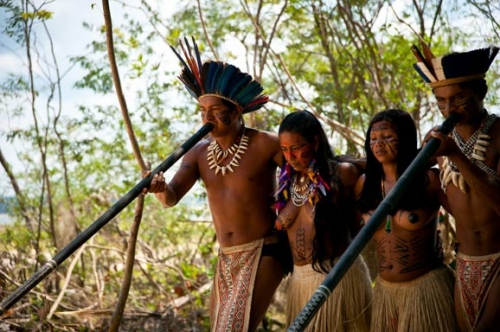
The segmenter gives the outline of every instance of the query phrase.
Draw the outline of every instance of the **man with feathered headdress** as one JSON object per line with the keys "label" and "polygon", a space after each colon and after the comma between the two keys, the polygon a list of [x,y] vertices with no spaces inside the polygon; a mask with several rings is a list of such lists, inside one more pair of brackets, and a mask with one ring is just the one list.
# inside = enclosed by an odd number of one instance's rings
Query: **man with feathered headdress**
{"label": "man with feathered headdress", "polygon": [[439,163],[441,184],[444,193],[442,203],[445,209],[455,217],[458,245],[456,265],[455,308],[458,323],[461,331],[495,331],[500,329],[500,316],[498,310],[500,303],[500,128],[498,116],[488,113],[482,104],[488,90],[485,75],[498,52],[498,47],[492,47],[460,53],[453,53],[440,57],[434,57],[428,46],[423,43],[423,53],[413,46],[413,52],[418,61],[414,67],[431,88],[441,112],[445,118],[454,112],[460,119],[450,135],[445,136],[433,130],[432,136],[441,140],[441,145],[437,153]]}
{"label": "man with feathered headdress", "polygon": [[274,225],[273,198],[275,183],[276,167],[281,165],[282,158],[277,135],[245,127],[242,114],[260,109],[269,99],[263,92],[263,87],[248,74],[233,65],[218,61],[201,62],[199,51],[193,38],[193,50],[186,39],[181,45],[183,57],[172,48],[183,65],[183,69],[179,78],[189,92],[198,102],[203,123],[213,123],[213,129],[208,138],[201,141],[187,152],[177,173],[167,185],[161,172],[153,177],[149,191],[154,193],[165,207],[174,206],[190,189],[199,178],[206,186],[209,204],[219,245],[219,255],[211,297],[210,312],[212,331],[254,331],[262,320],[274,293],[285,274],[281,258],[284,254],[276,236],[272,234]]}

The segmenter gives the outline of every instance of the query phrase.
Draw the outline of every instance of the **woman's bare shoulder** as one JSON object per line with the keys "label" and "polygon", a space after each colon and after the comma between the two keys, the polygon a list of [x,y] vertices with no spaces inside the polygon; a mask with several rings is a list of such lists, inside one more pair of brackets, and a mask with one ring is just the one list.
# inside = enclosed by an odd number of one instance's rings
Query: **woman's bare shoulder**
{"label": "woman's bare shoulder", "polygon": [[355,186],[354,192],[357,199],[359,199],[360,196],[364,186],[365,182],[365,174],[362,174],[358,179]]}

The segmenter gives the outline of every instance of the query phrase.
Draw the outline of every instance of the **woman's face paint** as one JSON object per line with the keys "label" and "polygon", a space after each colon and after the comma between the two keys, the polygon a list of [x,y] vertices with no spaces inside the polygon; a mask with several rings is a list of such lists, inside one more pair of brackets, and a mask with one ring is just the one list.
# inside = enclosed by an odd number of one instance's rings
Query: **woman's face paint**
{"label": "woman's face paint", "polygon": [[280,140],[280,144],[281,150],[287,162],[293,167],[295,171],[300,172],[306,172],[309,164],[315,156],[315,151],[314,144],[308,142],[304,137],[299,134],[287,132],[284,132],[279,135]]}
{"label": "woman's face paint", "polygon": [[373,124],[370,133],[370,147],[372,152],[376,158],[380,163],[389,162],[394,162],[397,157],[399,149],[399,139],[396,131],[394,126],[391,122],[383,120]]}

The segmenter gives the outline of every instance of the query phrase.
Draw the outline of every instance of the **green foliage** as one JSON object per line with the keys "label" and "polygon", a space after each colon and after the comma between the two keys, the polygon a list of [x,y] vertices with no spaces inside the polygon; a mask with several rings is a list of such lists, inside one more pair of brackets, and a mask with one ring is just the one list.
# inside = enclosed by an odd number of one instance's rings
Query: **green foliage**
{"label": "green foliage", "polygon": [[[141,1],[138,9],[120,1],[124,10],[122,17],[113,17],[114,49],[131,119],[143,156],[155,166],[192,134],[202,124],[195,104],[175,77],[180,69],[176,60],[167,61],[168,45],[177,46],[179,38],[194,36],[200,47],[203,59],[215,58],[234,63],[261,80],[271,98],[265,109],[245,116],[246,125],[275,132],[282,117],[291,111],[306,108],[345,125],[345,133],[333,124],[329,128],[338,153],[357,153],[361,147],[351,139],[354,134],[363,133],[370,118],[384,108],[397,107],[409,110],[421,128],[441,122],[431,94],[412,68],[414,61],[409,50],[410,45],[419,43],[417,33],[430,43],[436,55],[485,41],[498,44],[498,28],[478,34],[475,29],[465,30],[463,21],[472,20],[471,26],[480,28],[486,18],[494,28],[495,17],[486,3],[457,1],[439,7],[437,2],[426,2],[425,11],[419,12],[425,2],[418,1],[390,9],[391,1],[361,0],[325,2],[312,1],[200,0],[202,23],[197,2],[179,1],[170,17],[156,9],[171,2],[158,1],[158,8]],[[0,229],[0,251],[12,265],[0,267],[14,279],[24,279],[34,272],[37,261],[44,262],[56,253],[53,228],[60,228],[71,238],[87,227],[140,180],[139,169],[132,154],[113,86],[103,25],[82,24],[95,38],[86,41],[87,53],[71,55],[71,68],[60,68],[61,73],[76,67],[84,73],[76,80],[63,82],[93,96],[78,104],[58,103],[57,87],[62,81],[52,74],[58,65],[47,52],[51,45],[42,45],[45,21],[56,20],[60,13],[50,11],[46,3],[37,7],[30,2],[1,1],[7,17],[1,32],[20,46],[24,55],[28,47],[37,61],[38,71],[7,71],[0,81],[0,112],[23,125],[0,132],[10,144],[25,144],[18,156],[25,167],[15,169],[25,206],[15,205],[15,224]],[[177,312],[200,326],[208,327],[207,294],[197,292],[212,279],[215,263],[215,235],[205,203],[206,193],[198,184],[179,206],[165,211],[150,194],[146,198],[128,307],[164,312],[173,299],[192,294],[192,301]],[[91,306],[111,310],[121,286],[127,239],[134,212],[130,205],[100,231],[88,244],[71,277],[71,292],[66,293],[60,310],[77,310]],[[30,304],[19,315],[43,321],[49,304],[38,295],[29,293],[26,299]],[[61,273],[38,286],[37,290],[54,298],[62,284]],[[494,64],[488,75],[491,92],[500,88],[500,65]],[[487,102],[493,108],[498,107],[499,97],[490,92]],[[67,321],[59,316],[46,323],[37,321],[31,327]],[[31,231],[26,224],[26,218],[36,226]],[[14,291],[14,284],[9,284],[6,291]],[[81,331],[93,329],[82,325]]]}
{"label": "green foliage", "polygon": [[49,11],[45,10],[39,10],[35,12],[25,12],[21,13],[21,18],[27,21],[36,19],[40,20],[44,20],[51,19],[53,15],[53,13]]}
{"label": "green foliage", "polygon": [[1,250],[7,252],[14,251],[20,249],[29,248],[33,242],[34,238],[32,233],[23,225],[16,221],[11,227],[6,227],[1,231],[0,236],[0,242],[3,244]]}

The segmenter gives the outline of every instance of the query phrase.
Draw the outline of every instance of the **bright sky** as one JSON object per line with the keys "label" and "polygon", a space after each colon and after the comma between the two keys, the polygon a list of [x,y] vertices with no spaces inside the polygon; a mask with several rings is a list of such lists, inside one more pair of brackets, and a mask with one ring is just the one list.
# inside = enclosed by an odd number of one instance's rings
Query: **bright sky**
{"label": "bright sky", "polygon": [[[54,48],[61,75],[65,74],[62,83],[63,111],[67,116],[76,111],[76,105],[83,104],[89,100],[96,104],[118,104],[115,94],[105,96],[96,96],[91,90],[79,90],[73,89],[74,82],[83,76],[84,71],[78,67],[72,67],[69,61],[70,57],[87,53],[86,47],[90,42],[100,38],[82,26],[84,22],[96,26],[104,24],[102,1],[76,0],[64,0],[62,1],[49,1],[49,4],[43,6],[44,9],[53,13],[53,17],[45,22],[50,33],[54,44]],[[0,77],[2,81],[9,73],[27,75],[27,67],[23,64],[23,60],[26,56],[25,49],[16,44],[5,35],[0,34]],[[0,132],[4,133],[16,128],[23,128],[28,123],[32,123],[33,119],[29,110],[24,117],[12,119],[12,109],[0,108]],[[5,135],[0,135],[0,147],[7,161],[18,171],[24,167],[17,157],[17,152],[26,148],[19,143],[13,144],[7,141]],[[124,10],[122,6],[111,0],[110,4],[113,26],[117,27],[123,19]],[[41,52],[49,55],[48,43],[43,27],[40,23],[34,28],[40,41],[36,44],[46,48]],[[8,181],[3,168],[0,172],[0,196],[12,194],[10,190],[10,185],[4,186]],[[164,43],[158,46],[158,51],[173,59],[173,55]],[[8,17],[4,9],[0,9],[0,25],[3,31]],[[162,14],[166,15],[174,10],[174,5],[161,10]],[[130,6],[139,5],[140,0],[125,1]],[[35,72],[40,73],[41,67],[34,67]],[[43,1],[34,1],[38,7]],[[140,11],[135,11],[135,15],[143,15]],[[53,72],[51,77],[56,78]],[[5,193],[5,187],[9,188]]]}
{"label": "bright sky", "polygon": [[[103,20],[100,10],[92,9],[90,1],[70,0],[72,1],[54,1],[43,8],[54,13],[53,18],[47,21],[47,26],[52,36],[59,66],[62,72],[66,71],[70,64],[68,58],[72,55],[82,54],[87,43],[92,37],[89,31],[82,27],[83,20],[92,24],[100,24]],[[26,66],[22,65],[25,57],[25,50],[6,36],[0,33],[0,77],[5,78],[9,73],[26,75]],[[88,93],[81,91],[76,92],[71,87],[75,79],[79,74],[79,68],[73,68],[63,80],[62,89],[65,103],[77,103],[88,97]],[[3,134],[14,128],[20,128],[33,121],[29,113],[24,117],[13,119],[10,110],[2,109],[0,115],[0,130]],[[23,166],[17,158],[17,151],[25,148],[18,143],[15,145],[6,141],[6,136],[0,135],[0,145],[5,158],[17,171]],[[7,13],[2,9],[0,13],[0,21],[3,28],[7,20]],[[5,184],[6,176],[2,169],[0,173],[0,182]],[[36,29],[40,37],[45,35],[41,30],[42,26],[38,25]],[[43,45],[44,41],[40,41],[39,45]],[[3,184],[0,189],[5,189]],[[0,195],[5,193],[0,191]]]}
{"label": "bright sky", "polygon": [[[43,9],[53,12],[54,17],[46,22],[53,39],[57,59],[61,72],[65,72],[70,68],[69,57],[86,53],[86,45],[99,38],[83,27],[83,22],[97,26],[102,25],[104,21],[101,5],[101,1],[79,0],[58,0],[49,2]],[[97,96],[88,90],[78,90],[72,89],[74,82],[82,76],[83,72],[79,67],[73,67],[63,79],[62,90],[64,104],[63,108],[66,113],[76,109],[75,105],[82,104],[90,99],[94,103],[110,103],[117,104],[116,97],[112,95],[103,97]],[[5,35],[0,35],[0,81],[4,79],[8,73],[26,73],[26,66],[23,66],[22,60],[25,56],[25,50],[12,42]],[[9,117],[9,112],[0,107],[0,132],[7,132],[13,128],[19,128],[31,122],[32,118],[28,111],[26,118],[19,118],[14,121]],[[7,141],[5,136],[0,135],[0,147],[6,158],[19,171],[23,166],[17,158],[17,151],[26,147],[21,146],[15,146]],[[112,0],[110,2],[114,27],[119,26],[123,18],[123,7]],[[10,188],[10,185],[4,186],[8,182],[3,168],[0,172],[0,196],[5,193],[5,187]],[[173,56],[165,43],[161,43],[158,47],[158,52],[164,58]],[[165,17],[176,8],[171,1],[164,1],[166,7],[159,10]],[[0,9],[0,26],[3,27],[6,23],[7,17],[3,9]],[[139,6],[141,0],[123,0],[130,6]],[[44,40],[40,40],[39,45],[47,44]],[[134,15],[140,15],[144,15],[137,10]],[[38,5],[43,1],[35,0],[34,2]],[[40,24],[37,29],[44,29]],[[43,36],[42,30],[37,35]],[[156,0],[150,2],[156,5]],[[398,5],[394,9],[398,12]],[[387,9],[389,16],[391,11]],[[138,20],[140,16],[134,16]]]}
{"label": "bright sky", "polygon": [[[88,30],[84,29],[82,25],[84,21],[94,24],[101,24],[103,20],[100,10],[92,9],[90,1],[69,0],[71,1],[55,1],[43,8],[54,13],[53,18],[47,21],[47,26],[52,36],[55,51],[60,69],[64,73],[70,66],[68,60],[70,56],[84,53],[86,44],[93,38]],[[26,75],[26,68],[23,64],[23,59],[26,55],[25,49],[16,44],[6,36],[1,33],[0,38],[0,74],[2,78],[11,73]],[[64,77],[62,86],[65,103],[76,103],[86,99],[89,92],[76,91],[71,88],[73,82],[81,73],[80,69],[75,67]],[[13,123],[8,113],[4,109],[0,115],[0,127],[1,131],[7,131],[11,128],[17,128],[23,126],[23,122],[30,119],[19,119]],[[0,143],[7,160],[11,161],[15,160],[15,151],[13,145],[5,142],[5,137],[0,137]],[[0,21],[3,27],[8,19],[4,10],[0,10]],[[44,36],[41,24],[36,29],[40,37]],[[44,44],[43,40],[38,44]]]}

